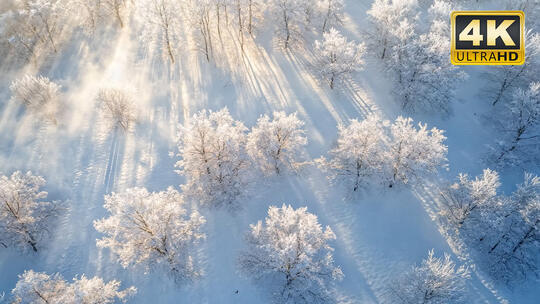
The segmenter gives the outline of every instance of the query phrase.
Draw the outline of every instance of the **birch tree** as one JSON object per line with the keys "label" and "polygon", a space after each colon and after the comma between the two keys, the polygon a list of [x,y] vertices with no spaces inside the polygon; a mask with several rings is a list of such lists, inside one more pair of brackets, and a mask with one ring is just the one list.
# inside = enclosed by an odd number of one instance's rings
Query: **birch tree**
{"label": "birch tree", "polygon": [[13,9],[9,10],[2,15],[3,26],[0,30],[1,35],[14,49],[16,53],[23,56],[27,59],[32,59],[41,56],[46,56],[50,53],[57,53],[61,46],[63,33],[67,28],[66,20],[68,17],[64,0],[17,0]]}
{"label": "birch tree", "polygon": [[164,57],[169,59],[171,63],[175,63],[178,52],[179,44],[181,40],[181,34],[182,22],[180,13],[181,11],[180,2],[175,0],[142,0],[141,9],[137,11],[142,22],[142,31],[143,29],[142,39],[144,43],[150,46],[150,50],[156,44],[159,51],[160,50]]}
{"label": "birch tree", "polygon": [[534,161],[538,159],[536,156],[540,150],[540,134],[539,130],[540,124],[540,82],[530,83],[529,89],[517,89],[512,96],[511,101],[506,103],[504,113],[500,115],[497,125],[501,135],[498,143],[495,147],[493,152],[496,163],[501,166],[514,166]]}
{"label": "birch tree", "polygon": [[105,14],[115,19],[120,27],[122,29],[125,25],[125,20],[128,14],[129,4],[128,0],[101,0],[101,3],[104,13]]}
{"label": "birch tree", "polygon": [[344,4],[343,0],[319,0],[318,5],[319,11],[322,16],[322,32],[324,33],[332,27],[341,25],[343,16],[343,12]]}

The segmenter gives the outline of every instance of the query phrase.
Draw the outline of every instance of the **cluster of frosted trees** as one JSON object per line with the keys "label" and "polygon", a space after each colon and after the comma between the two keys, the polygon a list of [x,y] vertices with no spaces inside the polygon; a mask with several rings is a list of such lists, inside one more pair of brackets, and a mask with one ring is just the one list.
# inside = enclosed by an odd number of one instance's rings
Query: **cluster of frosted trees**
{"label": "cluster of frosted trees", "polygon": [[199,1],[181,0],[140,0],[134,1],[120,0],[10,0],[0,15],[3,25],[0,29],[0,35],[9,45],[29,59],[35,56],[40,56],[58,52],[63,45],[77,28],[83,28],[90,36],[110,25],[115,25],[123,29],[130,21],[130,17],[134,15],[142,30],[141,38],[155,49],[161,51],[164,57],[175,63],[182,36],[191,33],[207,60],[211,60],[219,48],[224,48],[222,41],[233,38],[243,50],[246,39],[254,39],[257,32],[267,28],[271,30],[276,40],[286,49],[298,42],[304,40],[305,36],[315,32],[326,32],[330,27],[341,24],[343,4],[343,0],[274,0],[270,1],[252,0],[203,0]]}
{"label": "cluster of frosted trees", "polygon": [[[313,73],[333,89],[338,84],[349,80],[353,74],[362,68],[367,53],[378,58],[391,82],[395,99],[406,112],[427,111],[448,114],[457,88],[466,76],[463,71],[448,62],[449,36],[448,12],[460,8],[466,8],[470,1],[451,2],[446,0],[428,1],[431,5],[427,11],[421,10],[418,0],[375,0],[368,12],[370,26],[361,44],[347,40],[335,27],[339,27],[343,18],[343,0],[208,0],[200,1],[178,0],[53,0],[12,0],[0,10],[0,41],[12,47],[13,53],[31,59],[57,53],[78,26],[92,33],[110,26],[123,27],[133,22],[140,30],[141,46],[173,63],[177,62],[181,46],[194,42],[208,61],[216,57],[225,58],[238,48],[242,55],[247,38],[256,41],[257,35],[268,37],[268,30],[285,49],[296,49],[297,42],[315,41],[312,48],[313,54],[312,63]],[[486,96],[494,106],[495,112],[489,119],[497,129],[498,138],[490,147],[489,160],[501,166],[514,166],[538,160],[540,148],[540,137],[538,133],[538,84],[540,80],[535,72],[540,66],[540,35],[531,31],[526,34],[526,60],[524,65],[490,68],[487,72]],[[527,13],[531,30],[537,28],[538,3],[529,1],[520,1],[516,4]],[[47,89],[53,96],[58,89],[50,84]],[[56,109],[50,108],[45,116],[51,117]]]}
{"label": "cluster of frosted trees", "polygon": [[63,46],[69,39],[78,25],[92,33],[99,26],[103,26],[115,22],[122,27],[126,21],[127,10],[131,2],[126,0],[9,0],[0,13],[0,19],[3,23],[0,27],[0,38],[10,47],[14,54],[26,60],[36,60],[41,57],[45,58],[52,54],[59,52]]}
{"label": "cluster of frosted trees", "polygon": [[355,192],[372,187],[377,184],[385,184],[390,187],[408,184],[419,181],[436,172],[438,168],[446,166],[446,158],[447,148],[443,143],[446,138],[441,130],[436,128],[428,129],[426,124],[419,123],[416,127],[411,118],[398,117],[392,124],[379,118],[374,114],[361,121],[354,119],[350,121],[348,126],[338,125],[338,138],[336,146],[330,150],[328,158],[321,158],[317,160],[320,167],[327,172],[330,180],[344,187],[349,191]]}
{"label": "cluster of frosted trees", "polygon": [[[369,49],[379,57],[388,75],[392,80],[393,90],[396,100],[406,112],[427,111],[449,113],[450,105],[454,98],[456,88],[466,75],[456,67],[452,65],[448,59],[448,51],[450,47],[450,28],[448,20],[448,13],[454,9],[449,2],[442,0],[435,0],[425,16],[420,14],[421,10],[416,0],[375,0],[368,13],[371,24],[370,31],[367,37]],[[428,19],[428,26],[423,26]]]}
{"label": "cluster of frosted trees", "polygon": [[296,114],[287,115],[282,112],[275,112],[272,118],[265,115],[260,117],[249,133],[243,123],[232,118],[226,108],[216,112],[208,111],[202,111],[194,115],[185,124],[180,126],[180,130],[178,138],[178,155],[181,159],[176,164],[178,174],[187,176],[187,183],[181,187],[185,194],[196,199],[204,204],[214,205],[231,204],[246,192],[246,187],[255,174],[253,167],[259,168],[259,172],[267,176],[283,174],[287,172],[295,172],[302,167],[304,161],[303,148],[307,143],[303,128],[304,123],[296,117]]}
{"label": "cluster of frosted trees", "polygon": [[[202,111],[196,114],[180,127],[178,146],[180,160],[176,164],[178,174],[186,175],[187,181],[182,187],[183,192],[204,204],[215,205],[230,204],[246,193],[248,183],[258,174],[269,176],[298,171],[302,167],[311,163],[303,150],[307,142],[303,128],[304,122],[298,119],[295,114],[287,115],[282,112],[275,112],[272,118],[265,115],[261,117],[249,133],[242,122],[233,120],[226,108],[216,112]],[[323,157],[316,160],[317,165],[328,174],[329,179],[351,191],[356,192],[377,184],[383,184],[390,187],[420,181],[427,176],[437,172],[438,168],[446,166],[447,147],[443,143],[446,138],[438,128],[427,129],[427,125],[420,123],[416,126],[410,118],[398,117],[393,124],[372,115],[361,121],[351,120],[348,126],[338,125],[339,135],[336,146],[329,151],[328,159]],[[259,172],[252,169],[256,166]]]}
{"label": "cluster of frosted trees", "polygon": [[[159,192],[149,192],[143,188],[131,188],[119,193],[114,193],[105,196],[105,207],[110,215],[94,222],[95,229],[105,235],[97,241],[97,247],[108,248],[124,268],[139,269],[148,272],[160,270],[168,274],[179,284],[189,283],[202,276],[203,272],[195,256],[197,244],[206,237],[202,230],[205,220],[196,210],[191,210],[185,202],[182,194],[172,188]],[[280,302],[309,303],[327,303],[332,284],[343,277],[341,269],[333,264],[332,249],[328,243],[336,238],[329,226],[323,229],[315,215],[308,213],[306,208],[293,209],[290,205],[279,208],[270,206],[266,220],[252,225],[246,236],[247,247],[239,257],[239,267],[244,274],[259,283],[268,284],[265,288]],[[42,177],[16,172],[10,177],[2,176],[0,187],[0,240],[3,247],[14,246],[23,250],[30,248],[37,252],[45,238],[45,232],[52,232],[60,212],[60,203],[43,201],[47,193],[39,190],[45,182]],[[60,274],[39,273],[31,270],[23,272],[11,294],[13,303],[83,303],[87,304],[112,303],[117,300],[125,301],[137,291],[134,287],[120,291],[120,281],[104,282],[102,278],[81,276],[68,283]]]}
{"label": "cluster of frosted trees", "polygon": [[[455,92],[467,75],[459,68],[450,64],[448,57],[450,46],[450,29],[448,19],[448,12],[477,4],[470,1],[453,2],[445,0],[434,0],[426,13],[421,8],[418,0],[375,0],[368,14],[371,25],[365,37],[368,52],[379,58],[392,83],[394,96],[404,110],[410,112],[424,111],[437,112],[445,115],[451,112],[451,103],[456,99]],[[487,81],[483,90],[483,95],[493,106],[493,111],[487,120],[497,129],[497,140],[491,144],[488,160],[499,166],[517,166],[537,162],[540,149],[539,120],[540,104],[538,90],[540,79],[536,72],[540,67],[540,35],[533,30],[539,28],[540,5],[533,1],[514,1],[511,9],[519,8],[525,11],[530,21],[527,26],[530,30],[525,35],[526,60],[524,65],[491,67],[484,72]]]}
{"label": "cluster of frosted trees", "polygon": [[497,193],[500,186],[498,172],[486,169],[483,174],[471,180],[466,174],[459,175],[457,182],[448,186],[441,191],[441,210],[439,214],[443,226],[456,243],[461,245],[461,250],[472,249],[475,253],[474,257],[485,270],[496,279],[509,283],[514,282],[520,278],[524,278],[539,271],[538,257],[540,234],[538,233],[540,226],[540,177],[526,173],[522,184],[518,185],[516,191],[509,196],[502,195]]}
{"label": "cluster of frosted trees", "polygon": [[114,303],[118,300],[124,302],[137,291],[134,287],[123,290],[119,290],[120,282],[114,280],[109,282],[104,282],[101,278],[97,277],[88,278],[83,275],[79,278],[74,278],[72,282],[66,281],[61,275],[57,274],[50,275],[29,270],[19,276],[19,280],[12,292],[12,303],[22,304],[41,303],[91,304],[95,304]]}
{"label": "cluster of frosted trees", "polygon": [[540,35],[538,31],[540,27],[540,3],[533,1],[519,1],[513,5],[527,13],[528,22],[525,37],[525,64],[517,66],[501,66],[485,72],[488,82],[485,91],[488,101],[493,107],[492,118],[498,134],[497,141],[493,144],[489,159],[499,167],[508,166],[525,166],[531,164],[538,163],[540,151],[540,122],[539,118],[540,108],[540,78],[537,72],[540,67]]}

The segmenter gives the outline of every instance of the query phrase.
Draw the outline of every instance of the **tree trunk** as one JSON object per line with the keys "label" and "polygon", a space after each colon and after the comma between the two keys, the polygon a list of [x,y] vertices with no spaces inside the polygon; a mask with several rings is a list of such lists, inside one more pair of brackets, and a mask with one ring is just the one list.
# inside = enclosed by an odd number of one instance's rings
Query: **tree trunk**
{"label": "tree trunk", "polygon": [[287,49],[289,45],[290,36],[290,32],[288,18],[286,9],[283,9],[283,13],[284,23],[286,34],[286,38],[284,42],[284,48]]}

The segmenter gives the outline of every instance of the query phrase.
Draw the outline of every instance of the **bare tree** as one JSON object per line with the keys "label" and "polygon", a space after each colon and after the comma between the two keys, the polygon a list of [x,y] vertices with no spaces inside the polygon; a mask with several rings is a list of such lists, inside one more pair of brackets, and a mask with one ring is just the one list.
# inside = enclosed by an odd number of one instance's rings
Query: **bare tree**
{"label": "bare tree", "polygon": [[12,99],[24,105],[29,112],[40,115],[56,124],[56,117],[60,108],[60,85],[57,84],[51,81],[46,77],[42,76],[36,76],[26,75],[16,80],[11,84],[10,89],[12,93]]}
{"label": "bare tree", "polygon": [[143,38],[145,44],[149,45],[158,44],[164,56],[168,57],[171,62],[174,63],[181,37],[179,32],[182,25],[180,11],[180,2],[176,0],[144,0],[139,11],[142,22]]}
{"label": "bare tree", "polygon": [[323,22],[322,27],[322,31],[323,33],[332,27],[340,25],[342,23],[342,19],[343,9],[344,5],[343,0],[323,0],[318,2],[320,11],[322,15]]}
{"label": "bare tree", "polygon": [[119,126],[125,131],[129,131],[137,119],[137,110],[134,101],[130,95],[130,94],[125,91],[118,89],[103,89],[98,93],[97,100],[100,104],[103,114],[114,127]]}
{"label": "bare tree", "polygon": [[126,16],[128,8],[129,2],[126,0],[102,0],[101,4],[105,13],[109,15],[114,17],[117,21],[120,27],[123,28],[125,24],[124,20]]}

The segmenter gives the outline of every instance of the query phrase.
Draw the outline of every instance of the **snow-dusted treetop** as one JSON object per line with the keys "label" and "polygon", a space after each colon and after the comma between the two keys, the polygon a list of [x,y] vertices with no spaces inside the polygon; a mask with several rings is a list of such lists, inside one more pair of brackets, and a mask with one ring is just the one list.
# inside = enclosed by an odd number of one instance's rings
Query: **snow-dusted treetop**
{"label": "snow-dusted treetop", "polygon": [[458,303],[468,303],[467,294],[466,281],[470,278],[469,270],[463,266],[457,267],[448,254],[444,254],[444,258],[438,258],[434,256],[433,249],[428,254],[428,258],[422,261],[421,265],[415,266],[396,280],[390,289],[393,303],[398,303],[409,304],[416,303],[435,304]]}
{"label": "snow-dusted treetop", "polygon": [[399,116],[392,124],[372,114],[362,121],[351,120],[349,126],[338,126],[339,134],[336,147],[329,152],[330,159],[322,158],[318,160],[320,167],[329,174],[330,179],[337,182],[354,191],[376,183],[382,183],[392,187],[396,184],[408,184],[422,181],[424,177],[434,174],[441,167],[446,167],[446,160],[447,146],[443,143],[446,138],[441,130],[434,128],[428,130],[426,124],[419,123],[416,127],[412,119]]}
{"label": "snow-dusted treetop", "polygon": [[321,169],[327,172],[331,181],[355,192],[362,188],[372,184],[374,180],[381,180],[384,169],[384,164],[385,160],[384,153],[388,139],[384,127],[385,122],[375,115],[370,115],[366,119],[359,121],[355,119],[351,120],[348,126],[342,125],[338,125],[338,137],[336,146],[329,151],[329,159],[321,158],[317,160]]}
{"label": "snow-dusted treetop", "polygon": [[245,191],[250,175],[250,160],[246,150],[246,128],[242,122],[233,119],[226,108],[216,112],[204,110],[194,115],[183,125],[181,125],[178,140],[178,155],[181,159],[174,165],[180,169],[176,172],[187,177],[187,183],[182,187],[187,196],[203,204],[214,206],[225,204],[231,206]]}
{"label": "snow-dusted treetop", "polygon": [[390,163],[390,186],[397,182],[406,184],[410,181],[417,181],[427,174],[435,173],[440,166],[445,167],[447,160],[446,156],[448,148],[444,143],[446,137],[442,134],[445,132],[434,127],[428,130],[426,124],[419,123],[418,127],[414,127],[412,118],[406,118],[399,116],[390,127],[390,144],[387,158],[388,156]]}
{"label": "snow-dusted treetop", "polygon": [[305,158],[303,149],[307,142],[303,128],[304,122],[298,119],[296,113],[287,116],[284,112],[274,112],[272,120],[266,115],[260,117],[257,122],[256,126],[252,128],[247,140],[247,151],[255,163],[257,163],[265,175],[280,174],[286,170],[297,171],[301,166]]}
{"label": "snow-dusted treetop", "polygon": [[334,28],[331,28],[328,32],[324,33],[322,41],[316,40],[314,51],[316,59],[315,64],[315,68],[322,77],[329,82],[329,86],[333,89],[336,81],[343,81],[354,72],[359,71],[362,67],[363,62],[362,58],[365,48],[363,44],[357,44],[353,41],[349,41]]}
{"label": "snow-dusted treetop", "polygon": [[188,215],[181,194],[169,187],[166,191],[150,193],[145,188],[131,188],[121,193],[114,193],[105,197],[105,208],[110,212],[111,216],[94,222],[95,229],[106,235],[101,239],[97,240],[97,246],[110,249],[124,267],[142,266],[147,272],[156,266],[161,266],[179,282],[190,281],[199,277],[201,273],[193,256],[196,244],[206,235],[199,231],[206,220],[195,211]]}
{"label": "snow-dusted treetop", "polygon": [[101,304],[115,303],[117,299],[122,302],[126,302],[128,298],[136,293],[136,287],[131,287],[120,291],[120,282],[115,280],[108,282],[104,282],[102,278],[98,277],[88,278],[83,275],[79,278],[74,278],[72,282],[65,281],[60,274],[49,275],[45,273],[35,272],[29,269],[19,276],[19,280],[12,292],[12,303],[17,304]]}
{"label": "snow-dusted treetop", "polygon": [[19,171],[15,171],[11,176],[0,176],[0,245],[7,247],[13,246],[21,249],[24,251],[31,248],[34,252],[39,250],[45,237],[52,233],[54,222],[62,210],[62,204],[57,201],[50,202],[42,200],[47,197],[47,192],[40,190],[46,181],[40,176],[33,175],[30,171],[24,174]]}
{"label": "snow-dusted treetop", "polygon": [[290,206],[284,205],[280,208],[271,205],[268,211],[268,216],[264,222],[260,221],[256,224],[250,226],[252,230],[246,235],[247,247],[240,257],[240,267],[244,274],[256,280],[262,280],[278,300],[290,303],[317,303],[331,300],[327,296],[329,286],[332,282],[343,278],[343,273],[339,267],[334,266],[332,254],[333,248],[327,243],[337,237],[329,227],[323,229],[319,223],[316,216],[307,212],[307,208],[294,209]]}
{"label": "snow-dusted treetop", "polygon": [[12,98],[16,101],[24,105],[31,113],[43,115],[44,118],[56,123],[56,116],[59,110],[60,104],[60,85],[53,82],[48,78],[43,76],[36,76],[26,75],[14,81],[13,81],[10,87],[12,94]]}
{"label": "snow-dusted treetop", "polygon": [[132,128],[137,119],[137,109],[131,93],[122,89],[110,88],[105,89],[101,89],[97,96],[97,100],[100,104],[103,115],[113,127],[119,127],[126,132]]}

